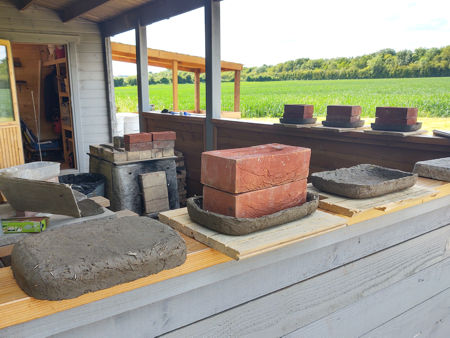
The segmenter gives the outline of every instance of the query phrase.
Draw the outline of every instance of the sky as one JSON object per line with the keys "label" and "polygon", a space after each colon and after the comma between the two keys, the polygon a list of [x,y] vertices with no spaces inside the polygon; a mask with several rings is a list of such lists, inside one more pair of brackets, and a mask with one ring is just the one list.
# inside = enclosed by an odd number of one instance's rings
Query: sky
{"label": "sky", "polygon": [[[323,0],[304,1],[296,0],[223,0],[221,4],[221,60],[243,63],[245,67],[271,65],[300,58],[322,58],[349,57],[367,54],[386,48],[392,48],[396,50],[450,46],[450,0],[389,0],[367,1],[343,0],[339,1]],[[204,56],[204,12],[201,8],[196,10],[147,26],[147,47],[199,56]],[[136,75],[136,65],[119,62],[113,62],[114,75]],[[135,44],[134,30],[113,36],[112,41]],[[165,69],[149,67],[150,71],[157,72]]]}

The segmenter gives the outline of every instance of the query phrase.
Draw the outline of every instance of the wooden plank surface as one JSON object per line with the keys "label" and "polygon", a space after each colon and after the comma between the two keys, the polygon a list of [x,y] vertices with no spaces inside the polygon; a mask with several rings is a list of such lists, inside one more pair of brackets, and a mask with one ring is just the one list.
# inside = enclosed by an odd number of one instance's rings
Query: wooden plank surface
{"label": "wooden plank surface", "polygon": [[319,193],[320,197],[319,207],[324,210],[339,214],[343,216],[349,217],[348,223],[349,225],[399,210],[419,204],[425,203],[427,201],[445,196],[450,193],[450,183],[446,184],[445,182],[430,180],[426,180],[419,178],[418,183],[414,186],[408,189],[401,191],[377,197],[365,199],[353,199],[326,193],[318,190],[310,185],[309,189]]}
{"label": "wooden plank surface", "polygon": [[86,294],[76,298],[62,301],[48,301],[40,300],[27,296],[19,287],[15,281],[10,267],[0,268],[0,329],[9,326],[14,325],[86,304],[115,295],[159,282],[226,262],[232,259],[215,250],[208,248],[194,240],[184,237],[186,241],[188,254],[186,262],[180,266],[170,270],[161,271],[160,273],[146,277],[127,283],[122,284],[106,289]]}
{"label": "wooden plank surface", "polygon": [[164,212],[159,214],[160,221],[169,225],[178,231],[197,240],[202,243],[223,253],[234,259],[238,260],[259,254],[263,252],[269,251],[300,240],[346,226],[346,219],[327,213],[318,210],[313,214],[302,219],[251,234],[242,236],[234,236],[224,235],[193,222],[190,218],[187,212],[187,208]]}
{"label": "wooden plank surface", "polygon": [[75,217],[82,217],[72,190],[68,185],[58,183],[17,178],[0,176],[0,189],[6,197],[11,205],[15,210],[26,211],[32,211],[64,215]]}

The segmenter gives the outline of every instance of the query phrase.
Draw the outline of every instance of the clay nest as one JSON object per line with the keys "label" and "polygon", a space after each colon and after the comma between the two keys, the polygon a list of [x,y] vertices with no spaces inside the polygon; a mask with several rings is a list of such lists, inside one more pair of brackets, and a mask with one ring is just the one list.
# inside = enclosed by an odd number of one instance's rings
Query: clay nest
{"label": "clay nest", "polygon": [[320,190],[342,196],[359,199],[375,197],[402,190],[413,186],[417,180],[417,174],[402,171],[369,164],[362,164],[353,167],[315,173],[311,174],[311,181],[314,186]]}
{"label": "clay nest", "polygon": [[244,235],[279,225],[285,224],[302,218],[313,213],[317,209],[319,202],[319,195],[308,191],[306,202],[302,205],[282,210],[272,214],[256,218],[238,218],[224,215],[204,210],[202,205],[203,197],[201,196],[189,198],[187,201],[187,207],[190,218],[195,222],[210,229],[226,235]]}

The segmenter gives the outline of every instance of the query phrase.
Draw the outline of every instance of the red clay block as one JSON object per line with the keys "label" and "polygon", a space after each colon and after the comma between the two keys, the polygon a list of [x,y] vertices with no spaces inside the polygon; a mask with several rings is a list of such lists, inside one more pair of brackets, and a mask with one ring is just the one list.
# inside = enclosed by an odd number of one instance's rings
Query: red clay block
{"label": "red clay block", "polygon": [[312,118],[313,116],[314,110],[314,106],[312,105],[290,104],[288,104],[284,106],[284,113],[283,117],[286,119],[301,119]]}
{"label": "red clay block", "polygon": [[136,143],[151,142],[152,140],[152,134],[150,133],[136,133],[134,134],[128,134],[124,135],[124,143],[133,144],[131,143]]}
{"label": "red clay block", "polygon": [[125,150],[128,151],[134,152],[135,151],[151,150],[153,147],[153,143],[151,142],[143,142],[139,143],[130,143],[132,144],[125,143]]}
{"label": "red clay block", "polygon": [[376,124],[385,125],[413,125],[417,123],[417,117],[413,117],[404,119],[400,118],[385,118],[377,117],[375,121]]}
{"label": "red clay block", "polygon": [[172,131],[166,131],[162,132],[152,132],[153,138],[154,141],[161,140],[176,140],[176,132]]}
{"label": "red clay block", "polygon": [[418,114],[418,109],[416,108],[400,107],[376,107],[376,117],[384,118],[388,118],[403,119],[415,117],[417,118]]}
{"label": "red clay block", "polygon": [[359,115],[361,114],[361,106],[341,105],[330,105],[328,106],[327,107],[327,117],[328,115],[335,116],[345,116],[347,117]]}
{"label": "red clay block", "polygon": [[306,200],[306,194],[307,180],[303,179],[284,184],[259,190],[238,194],[233,194],[225,192],[206,186],[203,187],[203,208],[206,210],[229,216],[245,218],[254,218],[274,213],[281,210],[303,204]]}
{"label": "red clay block", "polygon": [[327,115],[326,119],[327,121],[338,122],[348,122],[350,123],[355,122],[360,120],[360,115],[350,116],[333,116]]}
{"label": "red clay block", "polygon": [[176,141],[170,140],[161,140],[157,141],[154,141],[153,144],[153,148],[164,149],[170,148],[174,148],[175,142]]}
{"label": "red clay block", "polygon": [[275,185],[279,185],[308,177],[311,152],[310,148],[304,148],[278,144],[267,144],[253,147],[211,151],[202,153],[201,182],[206,185],[224,191],[232,193],[239,193],[257,190],[267,188]]}

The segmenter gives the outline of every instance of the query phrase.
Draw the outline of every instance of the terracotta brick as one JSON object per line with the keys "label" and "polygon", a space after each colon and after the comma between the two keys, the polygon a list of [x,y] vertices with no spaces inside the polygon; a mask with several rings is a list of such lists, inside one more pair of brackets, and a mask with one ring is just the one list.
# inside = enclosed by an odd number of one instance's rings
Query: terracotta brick
{"label": "terracotta brick", "polygon": [[415,117],[417,118],[418,114],[418,109],[416,108],[400,107],[376,107],[376,117],[384,118],[388,118],[403,119]]}
{"label": "terracotta brick", "polygon": [[345,116],[347,117],[359,115],[361,114],[361,106],[341,105],[331,105],[327,106],[327,115],[334,116]]}
{"label": "terracotta brick", "polygon": [[174,148],[175,145],[175,141],[171,140],[158,140],[153,142],[153,148],[161,149],[170,148]]}
{"label": "terracotta brick", "polygon": [[311,149],[278,144],[267,144],[253,147],[211,151],[202,153],[201,182],[206,185],[224,191],[232,193],[239,193],[262,189],[302,179],[308,177]]}
{"label": "terracotta brick", "polygon": [[138,151],[149,150],[153,149],[153,142],[143,142],[139,143],[130,143],[132,144],[125,143],[125,150],[128,151]]}
{"label": "terracotta brick", "polygon": [[339,116],[327,115],[326,119],[327,121],[336,122],[348,122],[350,123],[355,122],[360,120],[360,115],[350,116]]}
{"label": "terracotta brick", "polygon": [[124,135],[124,143],[127,144],[149,142],[153,141],[152,140],[152,134],[150,133],[137,133],[133,134],[128,134]]}
{"label": "terracotta brick", "polygon": [[172,131],[165,131],[163,132],[152,132],[153,138],[153,140],[157,141],[160,140],[176,140],[176,132]]}
{"label": "terracotta brick", "polygon": [[303,179],[281,185],[259,190],[238,194],[233,194],[225,192],[206,186],[203,187],[203,208],[206,210],[229,216],[247,218],[254,218],[274,213],[281,210],[303,204],[306,200],[306,194],[307,180]]}
{"label": "terracotta brick", "polygon": [[417,117],[405,118],[401,118],[381,117],[377,117],[375,121],[376,124],[387,125],[412,125],[417,123]]}
{"label": "terracotta brick", "polygon": [[314,110],[314,106],[312,105],[295,105],[291,104],[289,105],[285,105],[284,108],[284,113],[283,118],[290,120],[301,119],[312,118],[313,116]]}

